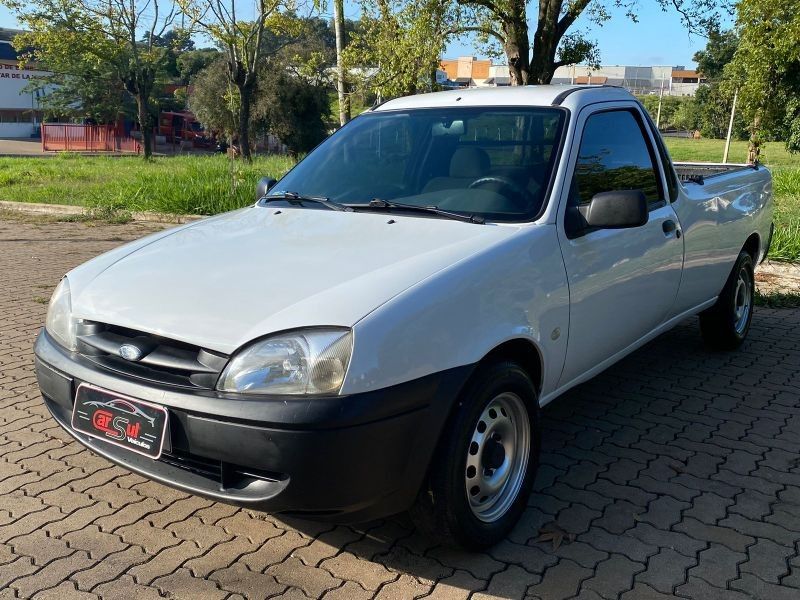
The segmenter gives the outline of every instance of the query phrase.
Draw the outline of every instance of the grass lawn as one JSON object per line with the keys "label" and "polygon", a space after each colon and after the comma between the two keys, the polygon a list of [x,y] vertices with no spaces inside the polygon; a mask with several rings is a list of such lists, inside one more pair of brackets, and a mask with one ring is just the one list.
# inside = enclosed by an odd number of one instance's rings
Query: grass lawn
{"label": "grass lawn", "polygon": [[291,158],[282,156],[259,157],[251,164],[229,160],[225,155],[161,157],[146,161],[140,157],[86,156],[64,153],[51,158],[32,157],[28,158],[8,157],[0,158],[0,200],[78,205],[108,210],[145,211],[179,214],[213,214],[241,207],[254,202],[255,184],[261,176],[279,177],[295,164]]}
{"label": "grass lawn", "polygon": [[[105,217],[137,211],[150,211],[178,214],[213,214],[241,207],[253,202],[256,182],[262,176],[281,177],[293,164],[292,158],[280,156],[259,157],[251,164],[230,160],[224,155],[161,157],[146,161],[139,157],[111,157],[62,154],[51,158],[0,157],[0,200],[80,205],[89,207],[93,213]],[[776,231],[770,255],[774,259],[800,262],[800,155],[790,155],[781,142],[765,143],[761,158],[773,171],[776,208]],[[671,138],[665,140],[675,161],[721,162],[724,145],[723,140]],[[733,142],[729,159],[733,162],[746,162],[747,142]]]}
{"label": "grass lawn", "polygon": [[[724,151],[724,140],[710,139],[702,139],[696,140],[688,138],[665,137],[664,139],[672,157],[676,161],[694,162],[722,162]],[[779,167],[793,167],[800,168],[800,155],[792,155],[788,153],[783,142],[767,142],[762,146],[761,161],[772,168]],[[729,162],[738,163],[743,163],[747,162],[748,141],[732,141],[729,156]]]}

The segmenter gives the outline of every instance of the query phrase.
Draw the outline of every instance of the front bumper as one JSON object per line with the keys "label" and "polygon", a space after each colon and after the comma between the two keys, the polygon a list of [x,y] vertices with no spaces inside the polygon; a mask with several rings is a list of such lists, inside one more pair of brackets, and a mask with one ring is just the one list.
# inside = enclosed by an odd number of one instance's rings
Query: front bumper
{"label": "front bumper", "polygon": [[[82,444],[121,466],[171,486],[228,503],[270,512],[283,512],[344,522],[366,521],[405,510],[411,505],[420,487],[455,397],[472,371],[472,367],[462,367],[373,392],[348,396],[292,398],[270,396],[256,397],[154,385],[106,370],[57,345],[43,329],[35,343],[36,373],[45,404],[58,423]],[[78,384],[83,382],[164,406],[169,410],[169,439],[161,458],[157,461],[75,431],[70,426],[73,401]]]}

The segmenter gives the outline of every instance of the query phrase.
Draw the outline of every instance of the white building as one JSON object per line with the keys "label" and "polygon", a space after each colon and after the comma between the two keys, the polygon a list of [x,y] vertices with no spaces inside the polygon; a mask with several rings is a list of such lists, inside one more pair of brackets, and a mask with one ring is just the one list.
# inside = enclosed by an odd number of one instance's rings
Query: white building
{"label": "white building", "polygon": [[[694,95],[699,85],[705,83],[705,79],[694,70],[688,70],[681,66],[628,66],[620,65],[602,66],[598,70],[586,65],[573,65],[558,68],[552,80],[552,84],[590,85],[588,84],[620,86],[638,95],[656,94],[673,95]],[[510,85],[508,65],[493,65],[490,60],[480,60],[470,56],[453,59],[442,59],[440,72],[446,80],[437,82],[447,87],[485,87]]]}
{"label": "white building", "polygon": [[19,31],[0,28],[0,138],[29,138],[38,134],[42,115],[39,104],[39,99],[41,92],[32,92],[25,89],[33,77],[47,74],[43,72],[26,68],[20,69],[18,55],[12,45],[13,38]]}
{"label": "white building", "polygon": [[620,86],[638,95],[657,94],[672,95],[677,96],[694,94],[701,83],[705,83],[705,79],[693,70],[687,70],[682,66],[629,66],[621,65],[601,66],[598,70],[586,65],[574,65],[557,68],[551,83],[558,84],[595,84]]}

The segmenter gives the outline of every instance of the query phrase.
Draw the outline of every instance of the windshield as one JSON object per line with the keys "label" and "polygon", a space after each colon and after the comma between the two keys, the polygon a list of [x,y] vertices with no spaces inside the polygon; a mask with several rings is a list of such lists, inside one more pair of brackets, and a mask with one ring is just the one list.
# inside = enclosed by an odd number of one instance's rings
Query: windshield
{"label": "windshield", "polygon": [[528,220],[538,215],[543,207],[558,152],[566,112],[556,108],[475,108],[469,107],[366,112],[324,142],[275,185],[270,196],[289,191],[304,196],[324,197],[341,204],[366,204],[375,199],[419,206],[434,206],[442,210],[498,221]]}

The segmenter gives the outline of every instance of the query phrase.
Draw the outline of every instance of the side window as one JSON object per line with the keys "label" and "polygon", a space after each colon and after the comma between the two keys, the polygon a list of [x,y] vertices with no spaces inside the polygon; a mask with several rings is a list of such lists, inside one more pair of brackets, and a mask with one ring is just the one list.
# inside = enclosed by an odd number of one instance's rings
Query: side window
{"label": "side window", "polygon": [[672,203],[678,199],[678,190],[679,182],[674,167],[667,151],[663,140],[660,133],[653,122],[649,120],[650,129],[657,144],[659,154],[664,171],[668,189],[669,199]]}
{"label": "side window", "polygon": [[651,204],[663,201],[659,176],[655,166],[654,158],[639,121],[628,109],[596,113],[588,118],[584,128],[572,184],[571,206],[587,205],[595,194],[617,190],[641,190]]}

